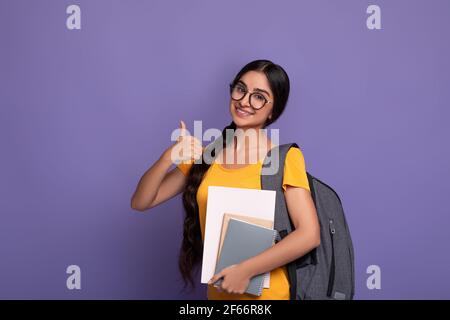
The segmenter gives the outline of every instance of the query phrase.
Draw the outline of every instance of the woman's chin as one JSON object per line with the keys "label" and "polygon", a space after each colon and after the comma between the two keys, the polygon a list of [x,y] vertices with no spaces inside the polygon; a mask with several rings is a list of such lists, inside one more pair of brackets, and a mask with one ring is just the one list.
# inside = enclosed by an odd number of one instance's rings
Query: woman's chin
{"label": "woman's chin", "polygon": [[234,112],[232,115],[232,118],[235,123],[238,124],[238,123],[247,125],[252,123],[252,121],[251,117],[244,117],[240,116]]}
{"label": "woman's chin", "polygon": [[246,127],[251,126],[251,121],[249,121],[246,119],[242,119],[242,118],[237,116],[233,116],[233,121],[236,125],[238,127]]}

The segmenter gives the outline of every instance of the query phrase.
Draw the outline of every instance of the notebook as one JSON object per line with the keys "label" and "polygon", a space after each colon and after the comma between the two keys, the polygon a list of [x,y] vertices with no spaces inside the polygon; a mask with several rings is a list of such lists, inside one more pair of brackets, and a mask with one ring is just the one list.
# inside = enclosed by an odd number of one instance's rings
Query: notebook
{"label": "notebook", "polygon": [[228,225],[230,219],[234,219],[239,220],[258,225],[271,229],[273,229],[274,225],[273,221],[261,218],[254,217],[241,214],[231,213],[225,213],[224,212],[222,225],[220,238],[219,247],[217,255],[217,261],[220,255],[220,254]]}
{"label": "notebook", "polygon": [[[275,226],[273,221],[257,217],[239,214],[233,213],[226,213],[226,211],[223,215],[222,227],[220,236],[219,249],[218,249],[216,261],[218,261],[223,243],[223,239],[224,239],[230,218],[235,218],[235,219],[255,224],[271,229]],[[264,273],[264,288],[270,288],[270,272]]]}
{"label": "notebook", "polygon": [[[228,266],[233,265],[259,254],[272,246],[274,243],[276,235],[276,231],[259,225],[231,218],[228,223],[222,247],[215,271],[216,274]],[[251,278],[250,282],[245,292],[254,295],[261,296],[263,287],[265,274],[260,274]],[[216,286],[221,284],[222,279],[219,279],[215,284]]]}

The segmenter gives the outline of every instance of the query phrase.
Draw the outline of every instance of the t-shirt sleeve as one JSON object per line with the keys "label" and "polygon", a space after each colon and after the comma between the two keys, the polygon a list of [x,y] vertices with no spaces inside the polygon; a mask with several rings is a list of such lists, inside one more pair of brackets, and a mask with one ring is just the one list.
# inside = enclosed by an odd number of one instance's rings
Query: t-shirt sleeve
{"label": "t-shirt sleeve", "polygon": [[187,176],[192,165],[194,161],[195,160],[192,160],[187,163],[182,162],[175,166],[186,176]]}
{"label": "t-shirt sleeve", "polygon": [[284,170],[283,182],[282,186],[284,191],[286,191],[286,186],[289,185],[295,187],[300,187],[310,191],[309,185],[306,172],[305,160],[304,159],[303,154],[299,148],[293,147],[289,149],[289,150],[286,156]]}
{"label": "t-shirt sleeve", "polygon": [[[187,163],[182,162],[176,166],[183,174],[187,176],[191,167],[194,163],[197,160],[192,159],[186,162]],[[203,152],[204,151],[206,147],[202,147]]]}

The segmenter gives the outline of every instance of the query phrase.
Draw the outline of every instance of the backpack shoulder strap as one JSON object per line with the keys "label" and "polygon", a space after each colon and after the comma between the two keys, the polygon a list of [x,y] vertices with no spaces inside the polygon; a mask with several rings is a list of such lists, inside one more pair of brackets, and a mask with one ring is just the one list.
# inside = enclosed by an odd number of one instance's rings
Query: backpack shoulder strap
{"label": "backpack shoulder strap", "polygon": [[268,190],[272,190],[276,191],[275,216],[275,223],[274,228],[280,233],[280,237],[282,238],[292,231],[290,218],[287,209],[282,186],[285,160],[288,152],[291,147],[298,147],[297,143],[289,143],[273,147],[267,154],[264,161],[261,173],[261,189]]}
{"label": "backpack shoulder strap", "polygon": [[[278,241],[286,236],[292,231],[292,226],[287,207],[282,187],[285,159],[288,152],[291,147],[298,147],[297,143],[290,143],[277,146],[268,151],[261,172],[261,189],[268,190],[272,190],[276,191],[275,214],[274,229],[278,231]],[[297,296],[297,285],[296,264],[295,260],[287,265],[288,274],[290,286],[290,299],[295,300]]]}

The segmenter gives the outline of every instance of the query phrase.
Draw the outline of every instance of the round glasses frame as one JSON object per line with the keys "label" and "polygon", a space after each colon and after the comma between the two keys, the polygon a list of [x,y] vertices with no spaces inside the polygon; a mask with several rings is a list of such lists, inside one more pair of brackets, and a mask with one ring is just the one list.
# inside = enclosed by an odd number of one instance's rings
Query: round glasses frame
{"label": "round glasses frame", "polygon": [[[259,92],[252,92],[251,94],[250,92],[249,100],[250,105],[253,109],[258,110],[262,109],[266,104],[274,102],[268,100]],[[264,104],[259,108],[255,108],[252,104],[252,96],[256,94],[258,94],[263,97],[264,101]],[[239,99],[234,99],[232,96],[233,89],[234,89],[236,85],[232,86],[234,85],[230,83],[229,85],[230,89],[230,95],[232,100],[236,101],[240,101],[245,98],[245,97],[249,91],[246,90],[243,96]]]}

